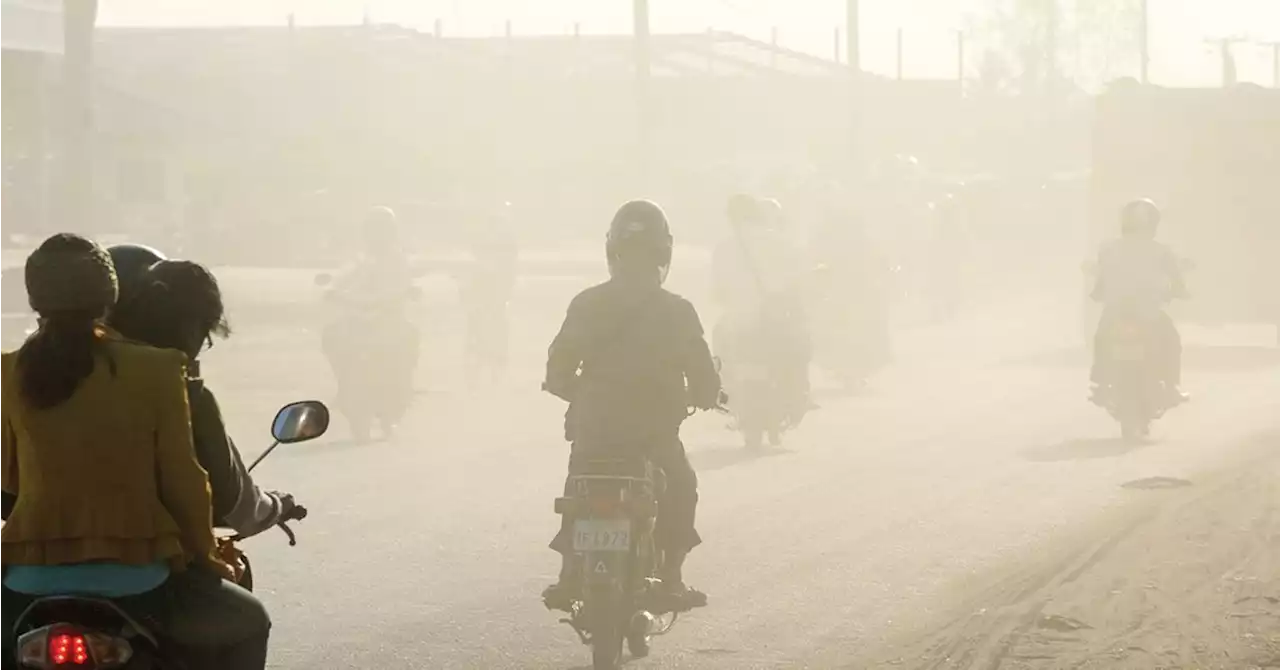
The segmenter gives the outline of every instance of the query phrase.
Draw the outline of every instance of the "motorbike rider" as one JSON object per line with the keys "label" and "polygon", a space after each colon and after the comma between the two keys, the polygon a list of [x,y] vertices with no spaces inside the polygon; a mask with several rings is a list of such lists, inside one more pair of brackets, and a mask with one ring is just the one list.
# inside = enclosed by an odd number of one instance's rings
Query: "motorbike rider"
{"label": "motorbike rider", "polygon": [[322,348],[339,384],[339,404],[349,416],[356,438],[362,440],[369,436],[368,418],[350,408],[368,403],[371,399],[364,397],[371,390],[348,381],[366,372],[365,355],[372,356],[379,368],[389,368],[379,379],[376,417],[379,421],[384,435],[389,437],[409,408],[419,353],[418,331],[403,312],[406,303],[416,298],[419,292],[413,282],[417,273],[404,247],[396,213],[390,207],[374,206],[367,212],[362,224],[364,251],[354,265],[340,274],[326,298],[332,305],[346,309],[343,316],[335,319],[322,330]]}
{"label": "motorbike rider", "polygon": [[1181,340],[1175,324],[1162,306],[1171,299],[1187,297],[1187,290],[1178,260],[1168,246],[1155,241],[1162,213],[1151,199],[1139,199],[1127,203],[1120,212],[1121,237],[1104,244],[1099,251],[1095,284],[1090,297],[1103,304],[1103,313],[1095,333],[1091,380],[1094,385],[1091,399],[1096,403],[1105,404],[1104,394],[1107,387],[1106,340],[1117,318],[1136,316],[1143,319],[1149,326],[1160,363],[1159,370],[1171,404],[1178,404],[1190,398],[1179,389],[1181,378]]}
{"label": "motorbike rider", "polygon": [[[705,606],[705,595],[684,585],[682,568],[688,552],[702,542],[694,526],[698,499],[697,478],[678,434],[689,407],[712,409],[720,400],[720,382],[697,312],[690,302],[662,288],[671,264],[673,242],[665,212],[654,202],[638,200],[625,203],[614,215],[605,243],[610,279],[577,295],[569,306],[564,323],[550,347],[543,389],[570,403],[565,420],[566,439],[571,442],[570,475],[587,459],[641,455],[663,471],[667,488],[661,500],[653,539],[666,554],[659,576],[667,593],[689,606]],[[568,605],[581,586],[573,560],[571,520],[566,514],[560,531],[549,546],[563,556],[559,581],[542,594],[548,605]]]}
{"label": "motorbike rider", "polygon": [[237,534],[248,537],[304,514],[288,493],[263,491],[255,484],[233,440],[228,435],[215,394],[201,379],[199,357],[206,344],[212,345],[213,337],[225,338],[231,333],[225,317],[221,292],[215,277],[203,266],[187,261],[166,260],[158,251],[138,245],[118,245],[108,248],[121,278],[121,298],[106,323],[127,339],[154,347],[180,350],[189,357],[187,389],[197,458],[208,474],[212,493],[215,526],[232,528]]}
{"label": "motorbike rider", "polygon": [[778,366],[785,390],[786,414],[791,425],[797,424],[811,407],[809,371],[812,357],[812,349],[799,262],[792,246],[780,236],[777,227],[782,217],[781,206],[775,202],[740,193],[729,200],[726,211],[733,235],[714,251],[713,264],[715,294],[725,309],[725,318],[715,327],[713,336],[716,352],[725,355],[728,365],[745,349],[757,355],[763,354]]}
{"label": "motorbike rider", "polygon": [[38,330],[17,352],[3,354],[3,490],[17,497],[2,529],[4,667],[14,662],[15,621],[31,602],[43,596],[73,593],[112,599],[124,611],[162,632],[183,658],[206,660],[212,668],[261,670],[266,664],[270,619],[256,597],[225,579],[234,573],[216,554],[208,479],[195,456],[185,384],[185,354],[129,342],[101,324],[118,295],[117,278],[107,251],[83,237],[64,233],[48,238],[27,260],[25,271],[29,302],[40,318]]}

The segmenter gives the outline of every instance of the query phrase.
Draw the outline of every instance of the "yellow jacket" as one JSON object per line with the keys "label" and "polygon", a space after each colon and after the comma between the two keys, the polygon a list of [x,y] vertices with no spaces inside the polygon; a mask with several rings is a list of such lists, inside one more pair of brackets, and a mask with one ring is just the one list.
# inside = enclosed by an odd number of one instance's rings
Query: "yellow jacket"
{"label": "yellow jacket", "polygon": [[211,497],[207,475],[198,462],[194,450],[185,380],[186,355],[123,341],[115,333],[100,333],[102,347],[94,369],[65,403],[46,410],[30,409],[20,397],[16,353],[3,353],[3,490],[18,496],[1,534],[3,565],[52,565],[100,561],[142,564],[165,561],[178,571],[194,560],[219,566],[214,556]]}

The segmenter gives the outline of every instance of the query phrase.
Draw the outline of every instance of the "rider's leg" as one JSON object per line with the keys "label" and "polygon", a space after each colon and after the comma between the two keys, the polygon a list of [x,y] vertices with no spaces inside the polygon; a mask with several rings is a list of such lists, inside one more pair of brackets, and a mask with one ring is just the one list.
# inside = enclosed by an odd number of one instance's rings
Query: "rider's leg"
{"label": "rider's leg", "polygon": [[697,475],[689,461],[683,445],[677,437],[656,445],[650,453],[650,460],[665,473],[665,490],[661,498],[654,533],[655,544],[664,552],[663,566],[659,576],[669,590],[688,594],[692,605],[705,604],[705,595],[686,587],[683,580],[683,564],[689,552],[702,541],[695,527],[698,488]]}
{"label": "rider's leg", "polygon": [[[567,514],[562,514],[560,529],[548,546],[561,555],[561,565],[559,575],[556,583],[544,590],[543,597],[548,600],[572,600],[573,592],[578,586],[577,581],[578,575],[574,568],[573,560],[574,556],[571,539],[573,519]],[[566,476],[565,489],[565,495],[569,496],[569,481]]]}
{"label": "rider's leg", "polygon": [[1164,380],[1170,392],[1171,400],[1178,401],[1184,401],[1188,399],[1187,395],[1180,390],[1182,366],[1182,343],[1179,331],[1171,316],[1162,312],[1159,325],[1160,337],[1160,347],[1163,363]]}

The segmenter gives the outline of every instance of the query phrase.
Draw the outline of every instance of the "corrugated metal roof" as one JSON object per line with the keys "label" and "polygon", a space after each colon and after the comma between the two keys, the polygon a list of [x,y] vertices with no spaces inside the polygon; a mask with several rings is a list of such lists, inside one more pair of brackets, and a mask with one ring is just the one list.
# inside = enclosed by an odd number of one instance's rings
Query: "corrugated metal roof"
{"label": "corrugated metal roof", "polygon": [[[452,68],[462,74],[514,74],[537,77],[628,77],[634,74],[634,39],[630,36],[521,36],[489,38],[443,38],[395,25],[321,27],[99,28],[99,58],[112,66],[128,63],[149,63],[161,55],[175,61],[180,53],[225,61],[233,57],[248,67],[268,69],[288,62],[295,51],[341,53],[354,51],[423,68]],[[658,77],[697,75],[737,76],[750,75],[827,76],[848,72],[842,64],[722,31],[700,34],[653,35],[651,41],[651,74]]]}

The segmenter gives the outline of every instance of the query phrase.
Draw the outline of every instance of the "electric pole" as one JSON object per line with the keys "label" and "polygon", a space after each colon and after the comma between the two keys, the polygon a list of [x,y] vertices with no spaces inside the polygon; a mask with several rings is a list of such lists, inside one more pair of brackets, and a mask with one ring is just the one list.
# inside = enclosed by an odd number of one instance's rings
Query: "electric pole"
{"label": "electric pole", "polygon": [[1245,39],[1238,37],[1223,37],[1206,41],[1217,45],[1220,51],[1221,60],[1222,82],[1222,87],[1228,87],[1237,83],[1238,77],[1237,69],[1232,48],[1234,44],[1245,42]]}
{"label": "electric pole", "polygon": [[847,129],[847,161],[842,161],[850,174],[859,180],[862,175],[862,166],[867,162],[864,155],[864,145],[862,141],[862,112],[864,97],[860,52],[860,0],[846,0],[846,49],[848,86],[845,93],[847,100],[845,104]]}
{"label": "electric pole", "polygon": [[1259,44],[1262,46],[1267,46],[1271,47],[1272,53],[1273,81],[1272,86],[1276,89],[1280,89],[1280,41],[1275,41],[1271,42],[1263,42]]}
{"label": "electric pole", "polygon": [[849,67],[855,75],[861,72],[860,59],[860,7],[859,0],[847,0],[846,17],[846,39],[847,61]]}
{"label": "electric pole", "polygon": [[1148,0],[1141,0],[1139,24],[1140,75],[1140,80],[1142,84],[1149,84],[1149,65],[1150,61],[1149,38],[1149,7]]}
{"label": "electric pole", "polygon": [[649,19],[649,0],[633,0],[634,61],[635,79],[635,110],[637,121],[637,141],[642,183],[647,183],[649,168],[649,146],[651,137],[650,112],[651,37]]}
{"label": "electric pole", "polygon": [[1056,0],[1044,0],[1046,14],[1044,55],[1045,69],[1044,77],[1046,93],[1051,93],[1056,85],[1057,74],[1058,30],[1059,32],[1057,5]]}
{"label": "electric pole", "polygon": [[98,4],[98,0],[64,0],[62,5],[64,40],[61,88],[61,120],[63,133],[60,149],[56,165],[53,211],[54,225],[61,230],[90,233],[88,222],[93,205],[92,96],[92,76],[93,44]]}

